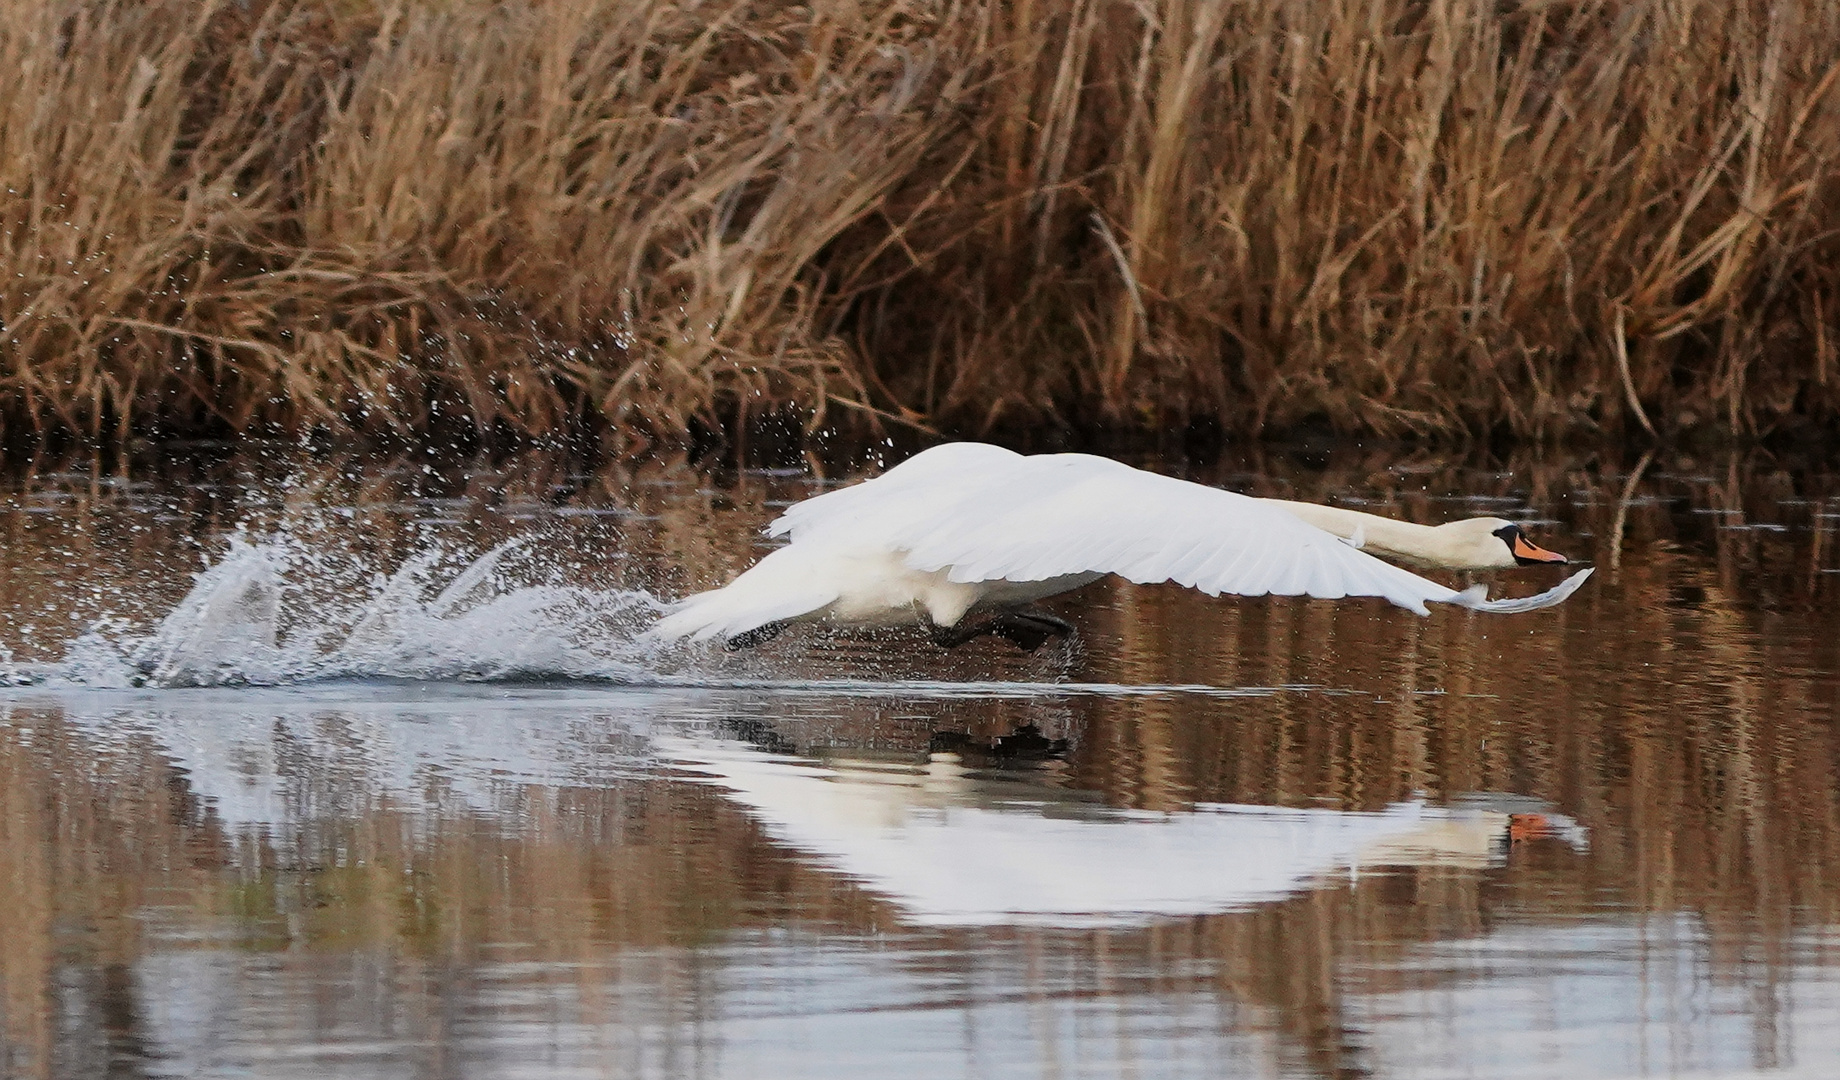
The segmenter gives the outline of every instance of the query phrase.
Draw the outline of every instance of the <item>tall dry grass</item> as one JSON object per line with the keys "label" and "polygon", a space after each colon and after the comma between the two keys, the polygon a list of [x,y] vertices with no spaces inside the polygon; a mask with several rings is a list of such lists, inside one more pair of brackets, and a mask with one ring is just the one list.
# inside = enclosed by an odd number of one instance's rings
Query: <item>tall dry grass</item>
{"label": "tall dry grass", "polygon": [[1410,0],[824,0],[800,6],[745,0],[78,2],[0,0],[0,172],[6,192],[0,254],[0,419],[13,430],[321,424],[411,430],[452,421],[546,432],[587,424],[642,438],[792,405],[820,424],[839,410],[974,431],[1023,422],[1131,428],[1209,418],[1242,433],[1323,420],[1342,430],[1544,436],[1721,426],[1741,436],[1830,421],[1836,413],[1840,9],[1817,2]]}

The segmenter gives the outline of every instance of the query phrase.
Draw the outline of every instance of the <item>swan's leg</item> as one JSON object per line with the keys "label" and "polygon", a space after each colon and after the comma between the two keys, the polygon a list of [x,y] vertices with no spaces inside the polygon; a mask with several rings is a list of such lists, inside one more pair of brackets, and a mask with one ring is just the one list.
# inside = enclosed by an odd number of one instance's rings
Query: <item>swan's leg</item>
{"label": "swan's leg", "polygon": [[929,623],[929,629],[934,642],[943,648],[954,648],[986,635],[996,635],[1029,652],[1037,650],[1051,637],[1065,637],[1076,633],[1072,624],[1047,613],[1031,610],[999,611],[989,618],[947,627]]}
{"label": "swan's leg", "polygon": [[732,652],[755,647],[777,636],[788,625],[787,621],[782,620],[767,623],[753,629],[729,637],[724,640],[724,649]]}
{"label": "swan's leg", "polygon": [[1076,633],[1073,625],[1055,616],[1035,610],[1019,610],[999,613],[993,620],[992,632],[1029,652],[1037,650],[1051,637],[1068,637]]}
{"label": "swan's leg", "polygon": [[944,626],[928,621],[926,624],[933,642],[941,648],[952,649],[995,631],[993,620],[984,619],[973,622],[962,621],[954,626]]}

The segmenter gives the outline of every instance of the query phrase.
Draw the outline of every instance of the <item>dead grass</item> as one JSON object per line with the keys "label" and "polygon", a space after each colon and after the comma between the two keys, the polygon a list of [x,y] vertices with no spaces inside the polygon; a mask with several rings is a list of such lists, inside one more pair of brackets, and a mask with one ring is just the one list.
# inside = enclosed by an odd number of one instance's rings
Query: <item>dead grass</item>
{"label": "dead grass", "polygon": [[1242,433],[1323,420],[1343,430],[1541,437],[1719,426],[1746,437],[1835,418],[1840,11],[1819,3],[1465,2],[1461,0],[1009,0],[690,3],[292,0],[0,3],[0,423],[20,431],[321,425],[412,432],[454,422],[545,432],[591,426],[637,441],[791,405],[823,424],[843,411],[977,431],[1009,423],[1140,428],[1208,417]]}

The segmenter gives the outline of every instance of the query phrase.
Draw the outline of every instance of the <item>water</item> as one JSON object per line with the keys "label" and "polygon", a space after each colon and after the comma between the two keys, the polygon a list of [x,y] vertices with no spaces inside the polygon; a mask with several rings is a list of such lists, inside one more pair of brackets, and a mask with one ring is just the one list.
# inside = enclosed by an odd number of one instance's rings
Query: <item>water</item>
{"label": "water", "polygon": [[[1057,604],[1082,640],[1026,656],[993,639],[943,654],[917,633],[863,640],[792,631],[750,655],[650,646],[635,640],[663,598],[720,581],[759,554],[758,526],[823,483],[786,470],[713,477],[679,463],[583,471],[543,455],[465,464],[201,450],[157,470],[46,462],[11,473],[0,503],[0,1063],[16,1076],[774,1076],[1829,1077],[1840,1067],[1840,635],[1835,603],[1840,475],[1758,456],[1458,464],[1355,451],[1172,467],[1244,490],[1365,504],[1424,520],[1484,512],[1526,520],[1539,541],[1600,566],[1586,589],[1555,610],[1506,618],[1439,609],[1427,620],[1369,601],[1226,600],[1104,583]],[[1548,588],[1557,570],[1497,578],[1498,593]]]}

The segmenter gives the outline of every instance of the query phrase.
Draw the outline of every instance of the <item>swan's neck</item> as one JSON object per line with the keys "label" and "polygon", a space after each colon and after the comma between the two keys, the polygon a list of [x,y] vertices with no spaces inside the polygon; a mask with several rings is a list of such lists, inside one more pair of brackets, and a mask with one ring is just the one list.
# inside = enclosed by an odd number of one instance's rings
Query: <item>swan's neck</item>
{"label": "swan's neck", "polygon": [[1451,538],[1437,527],[1402,521],[1344,508],[1284,500],[1262,500],[1281,507],[1307,523],[1348,540],[1359,539],[1361,548],[1373,554],[1421,567],[1436,569],[1478,569],[1472,558],[1467,558],[1450,542]]}

